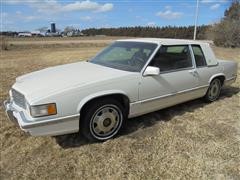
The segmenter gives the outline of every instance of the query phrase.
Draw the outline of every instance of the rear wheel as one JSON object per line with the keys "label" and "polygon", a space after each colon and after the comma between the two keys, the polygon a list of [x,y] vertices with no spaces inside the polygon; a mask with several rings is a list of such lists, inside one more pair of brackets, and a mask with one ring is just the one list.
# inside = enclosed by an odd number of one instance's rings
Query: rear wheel
{"label": "rear wheel", "polygon": [[83,117],[81,120],[80,129],[84,136],[88,139],[92,141],[98,140],[100,141],[104,141],[109,139],[115,136],[119,131],[122,126],[122,125],[126,118],[126,115],[123,106],[117,101],[113,99],[99,99],[87,105],[84,112]]}
{"label": "rear wheel", "polygon": [[218,99],[220,94],[221,90],[222,83],[221,83],[220,79],[216,78],[217,79],[212,80],[212,82],[211,82],[208,90],[205,96],[205,100],[208,102],[212,102]]}

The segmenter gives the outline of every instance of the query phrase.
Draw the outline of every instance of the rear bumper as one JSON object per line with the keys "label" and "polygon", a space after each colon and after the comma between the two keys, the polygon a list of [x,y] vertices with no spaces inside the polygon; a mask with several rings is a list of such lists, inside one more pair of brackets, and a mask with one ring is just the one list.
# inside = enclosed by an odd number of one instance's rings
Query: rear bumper
{"label": "rear bumper", "polygon": [[237,76],[233,76],[235,77],[232,77],[228,79],[227,78],[224,82],[224,86],[228,86],[235,82],[237,78]]}
{"label": "rear bumper", "polygon": [[29,133],[30,135],[37,136],[42,136],[47,135],[52,136],[64,134],[67,134],[79,131],[79,115],[68,116],[59,118],[51,119],[39,120],[33,121],[28,119],[24,114],[24,112],[14,107],[13,103],[9,100],[5,100],[3,104],[5,109],[6,114],[9,120],[20,127],[23,131]]}

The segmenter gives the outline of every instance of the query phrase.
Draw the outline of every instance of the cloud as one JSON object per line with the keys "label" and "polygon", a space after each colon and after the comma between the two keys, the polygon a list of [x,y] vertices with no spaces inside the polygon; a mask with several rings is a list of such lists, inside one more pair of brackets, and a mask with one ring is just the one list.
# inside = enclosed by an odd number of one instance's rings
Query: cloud
{"label": "cloud", "polygon": [[22,3],[22,0],[9,0],[5,2],[8,4],[18,4]]}
{"label": "cloud", "polygon": [[63,12],[80,11],[85,11],[100,12],[104,12],[111,11],[113,8],[115,6],[111,3],[99,4],[101,3],[95,2],[90,0],[78,1],[72,3],[64,4],[59,3],[57,0],[31,0],[27,1],[15,0],[10,0],[6,2],[9,4],[24,4],[36,9],[37,9],[38,12],[57,13]]}
{"label": "cloud", "polygon": [[8,13],[4,12],[0,12],[0,17],[4,19],[8,17]]}
{"label": "cloud", "polygon": [[36,9],[37,9],[38,12],[51,13],[56,13],[61,11],[62,7],[61,3],[60,5],[56,0],[47,0],[49,1],[43,0],[35,0],[28,2],[27,6],[28,5],[33,8]]}
{"label": "cloud", "polygon": [[201,3],[205,3],[206,4],[214,2],[214,0],[201,0]]}
{"label": "cloud", "polygon": [[10,13],[12,14],[4,13],[6,12],[1,13],[1,17],[3,18],[3,23],[6,23],[6,21],[11,21],[12,23],[18,20],[20,20],[26,22],[32,21],[38,19],[42,18],[38,15],[24,15],[21,11],[17,11],[14,13]]}
{"label": "cloud", "polygon": [[31,16],[22,16],[21,19],[22,19],[26,22],[32,21],[37,19],[41,19],[40,18],[39,16],[33,16],[29,15]]}
{"label": "cloud", "polygon": [[225,3],[229,1],[227,0],[201,0],[201,3],[207,4],[212,3]]}
{"label": "cloud", "polygon": [[88,0],[80,2],[79,1],[65,5],[66,6],[62,6],[62,11],[84,11],[88,10],[96,12],[104,12],[111,11],[113,8],[113,4],[109,3],[108,3],[101,5],[99,3],[90,1]]}
{"label": "cloud", "polygon": [[212,10],[215,10],[219,8],[220,6],[220,4],[218,3],[213,5],[209,8]]}
{"label": "cloud", "polygon": [[83,16],[85,17],[81,17],[79,18],[83,21],[91,21],[93,18],[89,16]]}
{"label": "cloud", "polygon": [[113,4],[109,3],[107,3],[103,5],[98,8],[97,8],[96,12],[104,12],[111,11],[113,8]]}
{"label": "cloud", "polygon": [[23,12],[19,11],[16,11],[15,16],[13,13],[10,18],[13,19],[17,19],[21,20],[25,22],[28,22],[42,18],[38,15],[25,15],[21,13]]}
{"label": "cloud", "polygon": [[22,12],[20,11],[16,11],[16,15],[22,15]]}
{"label": "cloud", "polygon": [[133,12],[133,10],[134,9],[130,8],[129,7],[128,12]]}
{"label": "cloud", "polygon": [[171,8],[171,6],[165,6],[164,8],[168,10],[172,9]]}
{"label": "cloud", "polygon": [[161,18],[170,20],[175,19],[181,18],[183,14],[182,12],[173,12],[172,10],[168,9],[164,11],[161,11],[157,12],[156,16],[159,16]]}
{"label": "cloud", "polygon": [[152,27],[157,25],[156,24],[155,22],[148,22],[147,25],[148,26]]}

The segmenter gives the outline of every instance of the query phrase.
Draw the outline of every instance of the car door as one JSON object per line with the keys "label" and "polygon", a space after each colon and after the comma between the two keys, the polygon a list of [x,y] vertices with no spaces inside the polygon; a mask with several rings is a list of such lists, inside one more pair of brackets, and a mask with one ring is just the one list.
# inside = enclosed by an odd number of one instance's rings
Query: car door
{"label": "car door", "polygon": [[191,46],[196,66],[196,75],[198,78],[198,84],[199,92],[200,96],[204,96],[207,91],[209,85],[209,81],[213,75],[219,73],[220,69],[220,68],[218,65],[218,64],[210,66],[207,65],[206,58],[203,51],[201,46],[199,45],[193,45],[195,44],[191,45]]}
{"label": "car door", "polygon": [[155,56],[151,61],[148,66],[154,66],[160,68],[160,74],[155,76],[142,76],[140,85],[139,86],[139,99],[141,103],[140,108],[144,113],[154,111],[158,109],[164,108],[187,100],[194,99],[194,94],[192,94],[192,90],[197,86],[198,81],[196,76],[190,49],[188,45],[175,45],[173,46],[161,46]]}

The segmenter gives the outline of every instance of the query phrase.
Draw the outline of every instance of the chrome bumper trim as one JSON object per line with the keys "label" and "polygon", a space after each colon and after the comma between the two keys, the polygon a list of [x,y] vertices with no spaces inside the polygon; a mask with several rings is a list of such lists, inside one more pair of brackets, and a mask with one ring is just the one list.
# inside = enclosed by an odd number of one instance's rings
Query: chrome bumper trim
{"label": "chrome bumper trim", "polygon": [[235,81],[237,77],[238,76],[234,76],[230,78],[225,80],[227,82],[233,80]]}
{"label": "chrome bumper trim", "polygon": [[[52,119],[40,121],[29,121],[25,116],[23,112],[21,111],[16,110],[12,105],[12,102],[9,100],[7,100],[3,103],[5,111],[8,118],[10,120],[14,123],[21,127],[23,130],[27,130],[31,128],[41,127],[44,126],[61,123],[66,121],[70,121],[77,117],[80,117],[80,114],[79,114],[68,116],[63,117],[59,118]],[[18,119],[19,117],[19,120],[14,116],[14,112],[15,113],[19,114]],[[25,124],[20,124],[19,121],[21,122],[21,121]]]}
{"label": "chrome bumper trim", "polygon": [[9,120],[13,122],[13,123],[18,125],[18,121],[17,120],[14,116],[13,114],[14,108],[11,108],[13,107],[9,105],[11,104],[10,100],[7,100],[3,102],[3,106],[6,114]]}
{"label": "chrome bumper trim", "polygon": [[38,121],[32,122],[35,124],[31,124],[22,126],[22,128],[27,129],[43,126],[47,126],[49,125],[62,123],[68,121],[74,120],[74,118],[79,117],[81,116],[79,115],[71,115],[73,116],[68,116],[60,118],[54,119],[55,120],[51,119],[47,120],[49,121],[44,120],[46,121],[42,121],[36,122]]}

